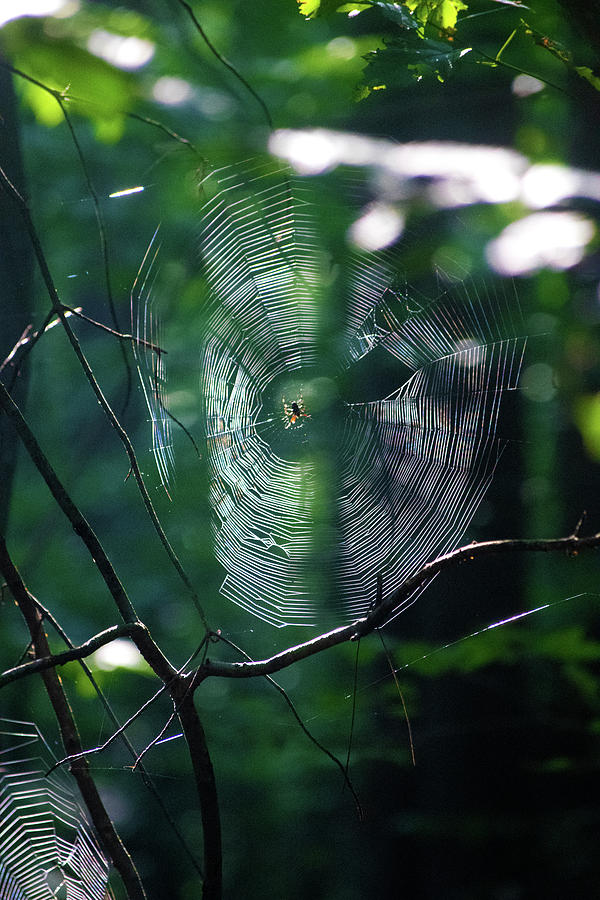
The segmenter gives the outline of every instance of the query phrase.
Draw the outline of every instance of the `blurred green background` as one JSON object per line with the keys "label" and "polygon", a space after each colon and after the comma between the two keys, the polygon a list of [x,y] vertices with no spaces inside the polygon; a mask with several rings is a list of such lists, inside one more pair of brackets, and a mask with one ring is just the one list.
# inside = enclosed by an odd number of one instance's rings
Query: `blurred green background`
{"label": "blurred green background", "polygon": [[[596,896],[598,879],[600,723],[597,555],[559,556],[501,557],[446,573],[385,632],[411,721],[416,761],[413,768],[403,707],[377,637],[361,641],[350,771],[366,815],[360,822],[338,769],[304,737],[280,696],[265,681],[207,681],[196,696],[215,762],[223,823],[225,896],[353,899],[368,896],[502,899]],[[121,329],[130,330],[130,290],[155,227],[162,223],[163,346],[179,349],[173,374],[185,386],[171,397],[173,410],[193,433],[199,429],[194,324],[200,321],[205,287],[196,254],[200,180],[211,168],[263,153],[270,132],[259,104],[207,47],[177,2],[104,3],[69,0],[54,16],[14,18],[0,30],[0,50],[11,65],[69,96],[68,108],[105,218],[111,287]],[[277,128],[328,127],[402,141],[449,140],[513,147],[532,160],[599,169],[599,93],[574,67],[595,67],[599,46],[578,5],[473,3],[452,44],[477,49],[447,68],[407,71],[404,60],[382,54],[362,75],[365,54],[382,49],[398,32],[382,9],[304,19],[293,0],[267,0],[253,4],[224,0],[194,6],[208,37],[261,96]],[[465,540],[501,537],[551,537],[569,534],[586,510],[585,530],[600,530],[600,392],[599,259],[594,241],[577,267],[515,279],[529,331],[538,335],[525,366],[550,366],[548,389],[523,391],[512,413],[510,446]],[[120,444],[106,422],[59,327],[38,343],[20,377],[25,415],[52,463],[97,532],[141,617],[169,658],[180,665],[200,641],[201,625],[146,516]],[[75,148],[56,101],[33,84],[13,78],[26,193],[61,300],[110,324],[103,262],[95,213]],[[307,629],[274,630],[219,597],[222,574],[212,557],[204,469],[184,435],[175,433],[177,474],[170,502],[154,471],[145,406],[133,371],[129,401],[122,413],[164,527],[201,597],[211,624],[256,658],[312,636]],[[20,451],[10,507],[7,544],[29,588],[78,642],[118,621],[102,582],[26,455]],[[152,897],[199,898],[197,875],[121,746],[90,758],[104,796]],[[485,245],[525,210],[516,203],[437,210],[416,198],[398,252],[408,283],[425,279],[439,264],[477,277],[485,273]],[[356,646],[343,646],[299,664],[279,677],[314,735],[344,761],[348,751]],[[174,740],[154,748],[145,760],[190,845],[199,853],[200,822],[183,741]],[[49,308],[43,285],[26,252],[3,286],[0,349],[4,357],[29,321],[38,327]],[[74,324],[103,389],[119,413],[127,398],[127,376],[118,342],[83,322]],[[95,661],[96,675],[121,720],[132,714],[156,689],[148,672],[134,661],[115,668],[111,661]],[[2,690],[0,715],[35,721],[58,750],[56,727],[40,681],[31,678]],[[109,737],[110,724],[76,664],[61,671],[87,747]],[[27,644],[26,630],[8,593],[2,596],[2,667],[14,666]],[[158,733],[172,709],[160,699],[132,727],[130,737],[141,749]],[[3,82],[1,164],[19,180],[7,78]],[[548,608],[520,621],[462,640],[495,621],[548,604]],[[105,61],[109,35],[137,40],[121,58]],[[17,213],[3,198],[4,234],[18,235]],[[542,80],[534,93],[519,93],[514,80],[524,72]],[[194,144],[193,149],[143,119],[157,121]],[[109,200],[110,193],[140,185],[145,191]],[[575,206],[594,219],[595,203],[581,199]],[[489,65],[515,29],[499,65]]]}

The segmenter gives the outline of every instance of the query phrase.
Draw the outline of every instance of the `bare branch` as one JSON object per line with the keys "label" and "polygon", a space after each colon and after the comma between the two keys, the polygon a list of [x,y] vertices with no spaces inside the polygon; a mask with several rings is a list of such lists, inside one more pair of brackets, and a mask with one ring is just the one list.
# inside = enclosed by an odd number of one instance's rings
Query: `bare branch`
{"label": "bare branch", "polygon": [[[97,695],[108,717],[119,732],[122,741],[131,755],[135,764],[132,768],[140,773],[143,783],[151,793],[158,804],[165,818],[199,876],[204,877],[202,868],[188,844],[177,823],[171,814],[152,778],[140,760],[138,754],[121,725],[105,695],[101,689],[84,659],[79,659],[78,662]],[[65,631],[52,614],[37,598],[33,598],[44,619],[50,623],[70,650],[75,648]],[[132,626],[120,626],[124,629]]]}
{"label": "bare branch", "polygon": [[[47,315],[40,329],[32,333],[32,325],[29,324],[6,358],[0,365],[0,374],[6,366],[12,363],[17,353],[22,347],[27,347],[20,355],[19,363],[16,369],[17,375],[26,353],[31,351],[39,339],[52,328],[61,323],[60,320],[54,316],[54,312],[50,311]],[[81,314],[81,308],[72,309],[65,306],[65,316],[76,315]],[[12,381],[8,388],[12,390]]]}
{"label": "bare branch", "polygon": [[203,830],[205,876],[202,895],[203,900],[220,900],[222,887],[222,855],[219,804],[214,772],[203,727],[194,705],[194,692],[192,688],[192,679],[188,676],[176,683],[176,690],[171,692],[177,706],[178,714],[189,750],[199,799]]}
{"label": "bare branch", "polygon": [[18,408],[0,381],[0,407],[11,419],[27,451],[58,504],[71,523],[75,532],[87,547],[125,622],[136,625],[131,636],[141,653],[155,673],[165,683],[177,675],[177,671],[169,662],[140,621],[126,592],[99,540],[88,522],[69,495],[49,462]]}
{"label": "bare branch", "polygon": [[[326,747],[314,736],[300,716],[293,702],[284,688],[274,679],[269,674],[264,678],[280,693],[290,710],[300,728],[309,740],[340,769],[345,783],[353,797],[359,821],[364,818],[363,812],[359,797],[348,774],[348,762],[345,766],[339,758]],[[251,658],[244,650],[228,639],[219,634],[216,640],[221,640],[251,662]]]}
{"label": "bare branch", "polygon": [[497,554],[515,552],[562,552],[575,557],[581,550],[600,547],[600,532],[586,537],[581,537],[576,534],[564,538],[539,540],[500,540],[469,544],[438,558],[425,566],[417,573],[406,581],[389,597],[365,616],[348,625],[331,630],[303,643],[286,649],[265,660],[246,662],[226,662],[207,659],[195,674],[194,685],[198,685],[207,676],[217,676],[235,678],[258,677],[272,674],[329,648],[371,633],[391,619],[398,608],[420,587],[440,572],[465,562]]}
{"label": "bare branch", "polygon": [[483,542],[474,542],[440,557],[423,567],[421,571],[410,578],[393,594],[372,611],[365,619],[366,634],[386,623],[400,604],[409,597],[420,587],[440,572],[464,562],[499,554],[515,552],[560,552],[576,557],[581,550],[600,547],[600,532],[586,537],[573,534],[563,538],[547,539],[508,539]]}
{"label": "bare branch", "polygon": [[32,661],[12,668],[0,674],[0,688],[21,678],[53,668],[64,665],[72,661],[84,659],[100,648],[120,637],[132,636],[136,630],[146,631],[145,627],[139,622],[134,622],[112,627],[94,636],[80,646],[48,656],[39,657]]}
{"label": "bare branch", "polygon": [[130,118],[151,126],[163,132],[177,142],[191,150],[198,158],[201,164],[203,170],[208,164],[206,159],[190,140],[180,135],[160,121],[147,117],[131,111],[125,111],[125,114]]}
{"label": "bare branch", "polygon": [[47,458],[17,406],[2,383],[0,381],[0,407],[9,417],[34,464],[42,476],[57,503],[69,520],[75,532],[87,547],[125,622],[137,622],[138,618],[125,590],[94,531],[67,492]]}
{"label": "bare branch", "polygon": [[[63,103],[77,103],[93,107],[97,106],[93,102],[86,98],[74,96],[73,94],[56,90],[3,60],[0,60],[0,66],[5,69],[45,91],[51,95],[59,102],[64,113]],[[121,109],[120,112],[128,118],[141,122],[161,131],[178,143],[192,151],[198,158],[202,164],[206,164],[206,160],[192,142],[179,134],[160,121],[142,115],[129,110]]]}
{"label": "bare branch", "polygon": [[[124,735],[126,729],[141,716],[144,711],[157,699],[167,691],[172,699],[180,695],[180,688],[182,684],[187,692],[189,676],[182,674],[198,651],[185,661],[178,671],[171,667],[158,677],[163,681],[162,686],[144,703],[106,740],[98,746],[83,751],[76,756],[83,756],[102,752],[118,737]],[[67,763],[71,763],[74,757],[68,756],[57,761],[50,771]],[[155,646],[153,640],[148,636],[151,645]],[[143,633],[148,634],[143,625]],[[135,635],[139,640],[140,634]],[[157,653],[162,653],[156,648]]]}
{"label": "bare branch", "polygon": [[[47,93],[54,98],[60,109],[70,133],[81,167],[87,187],[94,209],[100,242],[100,247],[102,256],[107,299],[112,320],[118,334],[120,330],[111,284],[108,245],[103,217],[98,196],[93,185],[82,149],[74,127],[66,107],[66,103],[69,98],[66,92],[56,90],[21,71],[3,62],[3,66],[22,78],[28,81]],[[131,367],[127,354],[124,342],[121,340],[121,350],[124,364],[127,375],[127,384],[124,407],[126,407],[131,391]]]}
{"label": "bare branch", "polygon": [[72,766],[74,761],[84,758],[93,754],[99,754],[105,751],[111,744],[124,735],[127,728],[131,725],[160,697],[167,691],[166,685],[162,685],[153,695],[140,706],[136,710],[125,722],[102,743],[96,746],[81,750],[56,761],[50,768],[47,774],[49,774],[58,768],[68,764]]}
{"label": "bare branch", "polygon": [[270,129],[273,129],[273,121],[267,106],[262,98],[235,66],[218,51],[207,35],[189,3],[184,0],[176,0],[179,4],[186,12],[193,23],[195,28],[209,50],[221,64],[231,72],[244,87],[254,98],[261,108]]}
{"label": "bare branch", "polygon": [[122,340],[133,341],[138,345],[146,347],[159,355],[168,353],[167,351],[157,345],[138,337],[134,337],[133,335],[116,331],[108,326],[84,314],[81,308],[73,308],[63,303],[63,308],[66,312],[66,315],[74,315],[97,328],[102,330]]}
{"label": "bare branch", "polygon": [[[141,752],[137,757],[132,768],[133,772],[140,765],[143,758],[151,749],[162,741],[165,733],[177,715],[176,709],[174,709],[173,713],[170,714],[165,723],[158,733]],[[183,735],[179,735],[180,738]],[[171,738],[166,739],[170,740]]]}

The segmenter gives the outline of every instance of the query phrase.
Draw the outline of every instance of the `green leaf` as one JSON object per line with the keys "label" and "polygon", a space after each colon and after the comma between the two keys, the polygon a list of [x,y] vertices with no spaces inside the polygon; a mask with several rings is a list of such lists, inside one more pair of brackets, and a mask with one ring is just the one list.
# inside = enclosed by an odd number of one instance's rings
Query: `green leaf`
{"label": "green leaf", "polygon": [[356,3],[340,2],[340,0],[297,0],[300,12],[306,19],[330,15],[334,13],[359,13],[371,8],[380,8],[385,16],[396,24],[403,28],[419,28],[419,23],[410,12],[406,4],[384,2],[384,0],[362,0]]}
{"label": "green leaf", "polygon": [[55,127],[65,120],[59,105],[53,96],[30,82],[24,82],[21,87],[23,100],[27,104],[34,114],[37,121],[47,127]]}
{"label": "green leaf", "polygon": [[579,398],[574,410],[574,418],[583,440],[584,445],[589,455],[593,459],[600,460],[600,394],[594,394],[584,395]]}
{"label": "green leaf", "polygon": [[416,18],[412,15],[405,4],[382,2],[382,0],[374,0],[371,4],[374,7],[380,8],[385,16],[401,28],[416,29],[420,27],[419,23]]}
{"label": "green leaf", "polygon": [[334,13],[354,9],[361,10],[367,8],[371,4],[363,2],[352,4],[338,0],[297,0],[300,14],[307,19],[330,15]]}
{"label": "green leaf", "polygon": [[388,42],[384,48],[367,54],[366,58],[368,63],[364,75],[366,85],[372,90],[404,86],[425,76],[433,75],[442,82],[450,74],[454,63],[466,52],[448,44],[417,36],[412,30],[401,37]]}
{"label": "green leaf", "polygon": [[[69,40],[55,38],[49,39],[37,21],[25,21],[10,31],[7,42],[9,56],[16,67],[62,95],[69,109],[89,118],[93,123],[98,139],[111,143],[119,138],[123,130],[126,111],[131,108],[136,97],[136,83],[133,75],[109,64]],[[30,82],[20,81],[18,87],[24,101],[29,105],[39,122],[52,127],[62,121],[62,114],[56,100],[48,92]]]}
{"label": "green leaf", "polygon": [[458,13],[468,9],[468,5],[461,0],[408,0],[406,5],[414,14],[416,18],[423,26],[427,25],[443,31],[452,31],[456,24]]}
{"label": "green leaf", "polygon": [[600,76],[594,74],[593,70],[590,67],[584,66],[582,67],[574,67],[574,71],[581,77],[590,83],[596,90],[600,91]]}

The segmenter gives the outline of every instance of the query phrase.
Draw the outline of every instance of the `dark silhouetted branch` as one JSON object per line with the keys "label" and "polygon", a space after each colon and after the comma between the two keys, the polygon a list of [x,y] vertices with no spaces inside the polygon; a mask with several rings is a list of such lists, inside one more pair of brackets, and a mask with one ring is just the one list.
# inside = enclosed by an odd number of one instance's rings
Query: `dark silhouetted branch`
{"label": "dark silhouetted branch", "polygon": [[202,895],[202,900],[220,900],[222,893],[222,856],[220,819],[218,797],[214,773],[203,727],[194,705],[194,693],[191,687],[191,678],[188,677],[177,682],[177,689],[171,692],[177,706],[178,714],[189,750],[199,799],[203,830],[205,876]]}
{"label": "dark silhouetted branch", "polygon": [[272,674],[329,648],[371,633],[391,619],[398,608],[417,590],[439,573],[456,565],[488,556],[514,552],[561,552],[574,557],[582,550],[600,547],[600,532],[586,537],[581,537],[577,534],[562,538],[541,540],[500,540],[469,544],[428,563],[417,573],[406,581],[389,597],[365,616],[348,625],[331,630],[310,640],[289,648],[265,660],[242,662],[229,662],[206,659],[203,665],[196,672],[194,682],[198,685],[206,676],[217,676],[235,678],[258,677]]}
{"label": "dark silhouetted branch", "polygon": [[254,98],[261,108],[270,129],[274,128],[271,115],[267,106],[261,97],[257,92],[231,62],[224,57],[215,47],[208,37],[189,3],[184,0],[177,0],[180,6],[185,9],[195,28],[209,50],[221,64],[231,72],[234,76]]}
{"label": "dark silhouetted branch", "polygon": [[60,508],[69,520],[75,532],[87,547],[125,622],[137,622],[138,617],[123,587],[99,540],[88,522],[70,497],[44,453],[17,406],[2,383],[0,381],[0,407],[12,422],[24,446]]}
{"label": "dark silhouetted branch", "polygon": [[0,688],[21,678],[53,668],[64,665],[72,661],[81,660],[89,656],[101,647],[112,642],[117,638],[131,636],[138,630],[145,631],[144,625],[136,622],[112,627],[96,635],[81,645],[46,657],[39,657],[32,661],[9,669],[0,675]]}

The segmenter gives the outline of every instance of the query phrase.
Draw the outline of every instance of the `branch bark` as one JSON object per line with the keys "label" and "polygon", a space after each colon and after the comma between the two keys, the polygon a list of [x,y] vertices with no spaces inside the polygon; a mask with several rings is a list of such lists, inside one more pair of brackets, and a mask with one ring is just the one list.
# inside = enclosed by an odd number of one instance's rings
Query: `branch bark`
{"label": "branch bark", "polygon": [[[1,238],[0,271],[1,298],[0,303],[0,372],[2,361],[30,323],[33,303],[32,287],[33,271],[33,256],[23,223],[15,218],[13,205],[6,194],[0,190],[0,234]],[[21,151],[17,105],[10,73],[1,66],[2,61],[0,52],[0,95],[2,99],[2,115],[0,125],[3,162],[17,186],[22,189],[25,182]],[[13,474],[16,462],[18,442],[8,423],[0,420],[0,531],[4,531],[8,520]],[[25,403],[28,378],[25,372],[21,372],[14,388],[20,403]]]}

